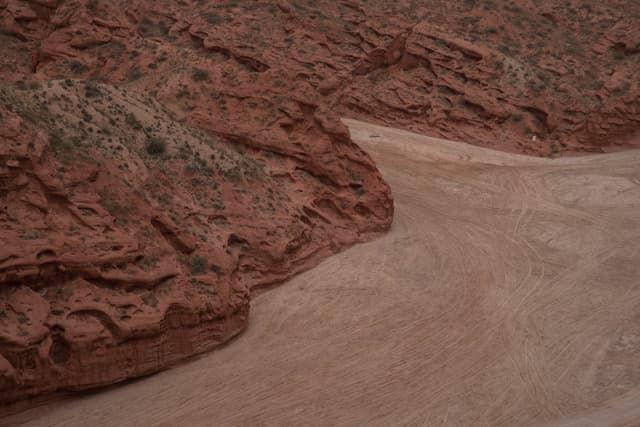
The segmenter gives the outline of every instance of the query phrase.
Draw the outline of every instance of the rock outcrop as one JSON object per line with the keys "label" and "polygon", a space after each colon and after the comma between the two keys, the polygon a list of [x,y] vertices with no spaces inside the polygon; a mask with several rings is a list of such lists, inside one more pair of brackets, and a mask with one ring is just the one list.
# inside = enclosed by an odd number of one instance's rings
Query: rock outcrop
{"label": "rock outcrop", "polygon": [[571,155],[575,153],[611,151],[640,146],[640,37],[639,33],[640,3],[627,1],[597,2],[522,1],[517,3],[468,1],[432,1],[422,2],[387,2],[388,9],[382,14],[361,10],[358,23],[347,43],[336,45],[346,57],[356,51],[359,58],[354,65],[341,70],[340,85],[331,75],[322,87],[331,87],[331,101],[343,115],[407,128],[416,131],[507,151],[543,156]]}
{"label": "rock outcrop", "polygon": [[[206,20],[187,16],[160,22],[151,10],[107,2],[8,2],[0,9],[3,25],[3,86],[0,93],[0,338],[0,401],[5,402],[56,390],[76,390],[108,384],[159,370],[210,349],[239,333],[247,324],[251,290],[279,283],[336,252],[388,229],[393,210],[390,192],[370,158],[351,141],[348,131],[311,87],[237,49],[226,51],[204,33]],[[177,17],[183,12],[167,9]]]}
{"label": "rock outcrop", "polygon": [[0,227],[3,245],[0,249],[0,398],[4,401],[53,390],[92,387],[150,373],[228,340],[246,326],[251,289],[277,283],[310,266],[332,253],[387,229],[393,212],[389,191],[369,158],[352,143],[342,125],[326,113],[296,110],[295,104],[288,106],[300,125],[308,122],[308,146],[280,146],[278,152],[250,144],[251,134],[217,136],[183,125],[157,101],[127,89],[82,80],[61,80],[0,89]]}

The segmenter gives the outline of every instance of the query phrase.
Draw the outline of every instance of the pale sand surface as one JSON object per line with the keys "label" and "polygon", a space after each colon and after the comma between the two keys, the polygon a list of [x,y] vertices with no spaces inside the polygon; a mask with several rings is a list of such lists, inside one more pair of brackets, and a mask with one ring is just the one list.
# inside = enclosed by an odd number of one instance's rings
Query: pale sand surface
{"label": "pale sand surface", "polygon": [[396,218],[391,232],[377,240],[358,246],[325,261],[320,266],[254,299],[249,329],[230,345],[192,362],[148,378],[81,397],[63,400],[4,419],[0,424],[32,426],[396,426],[640,426],[640,151],[555,160],[527,158],[348,120],[354,139],[372,155],[395,193]]}

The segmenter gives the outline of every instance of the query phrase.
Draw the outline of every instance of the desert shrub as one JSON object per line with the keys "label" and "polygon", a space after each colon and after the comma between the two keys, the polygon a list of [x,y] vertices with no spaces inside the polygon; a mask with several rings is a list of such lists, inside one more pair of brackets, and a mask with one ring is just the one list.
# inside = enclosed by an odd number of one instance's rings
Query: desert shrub
{"label": "desert shrub", "polygon": [[145,147],[147,152],[147,153],[154,156],[158,156],[164,154],[166,151],[166,143],[164,140],[157,138],[151,138],[147,140]]}
{"label": "desert shrub", "polygon": [[213,12],[209,13],[205,14],[205,18],[209,24],[213,25],[217,25],[225,23],[225,19],[217,14]]}
{"label": "desert shrub", "polygon": [[125,117],[125,122],[133,128],[133,129],[138,130],[142,129],[142,125],[141,124],[137,119],[134,114],[130,113],[128,113]]}
{"label": "desert shrub", "polygon": [[71,70],[74,74],[78,74],[86,72],[88,69],[85,65],[77,61],[71,61],[69,64]]}
{"label": "desert shrub", "polygon": [[[140,69],[136,66],[133,66],[127,73],[127,80],[132,81],[140,79],[142,76]],[[132,56],[133,54],[135,52],[132,52]]]}
{"label": "desert shrub", "polygon": [[94,97],[98,97],[102,94],[96,85],[91,82],[87,82],[85,86],[85,96],[89,98]]}
{"label": "desert shrub", "polygon": [[207,263],[205,258],[197,255],[191,258],[189,267],[192,275],[199,275],[205,273],[207,268]]}
{"label": "desert shrub", "polygon": [[205,70],[200,69],[198,68],[194,68],[193,71],[192,76],[194,81],[203,81],[208,80],[209,76],[209,73]]}
{"label": "desert shrub", "polygon": [[625,59],[625,55],[623,51],[619,49],[616,49],[612,51],[612,55],[613,59],[617,61],[621,61]]}

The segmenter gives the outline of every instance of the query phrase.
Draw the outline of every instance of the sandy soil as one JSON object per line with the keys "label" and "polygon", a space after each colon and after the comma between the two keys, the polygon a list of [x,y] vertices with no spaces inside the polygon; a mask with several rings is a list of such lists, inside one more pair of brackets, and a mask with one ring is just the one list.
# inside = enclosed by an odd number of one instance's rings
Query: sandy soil
{"label": "sandy soil", "polygon": [[69,399],[6,418],[3,424],[32,426],[315,425],[516,426],[631,426],[640,424],[640,151],[552,160],[523,157],[420,136],[348,120],[354,137],[374,158],[394,191],[397,215],[391,232],[376,241],[352,248],[278,288],[254,299],[250,328],[233,343],[199,360],[145,379],[78,398]]}

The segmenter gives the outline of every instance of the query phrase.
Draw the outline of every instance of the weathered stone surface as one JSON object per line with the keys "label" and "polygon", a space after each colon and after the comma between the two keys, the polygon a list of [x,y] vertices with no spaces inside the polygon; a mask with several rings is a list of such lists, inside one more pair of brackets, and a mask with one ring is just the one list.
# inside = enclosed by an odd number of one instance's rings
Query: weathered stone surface
{"label": "weathered stone surface", "polygon": [[[201,48],[193,52],[192,65],[125,83],[117,72],[110,76],[116,85],[76,79],[48,80],[55,75],[36,73],[32,81],[0,88],[0,343],[0,400],[5,402],[53,390],[90,388],[153,372],[210,349],[239,333],[247,324],[251,290],[281,282],[335,252],[388,229],[393,210],[390,192],[370,158],[352,142],[345,126],[319,100],[312,88],[288,79],[273,85],[277,73],[266,70],[263,77],[234,62],[220,68],[200,63]],[[75,53],[84,42],[71,46],[73,38],[57,38],[54,32],[50,37],[69,43],[50,47],[38,66],[77,56],[79,70],[101,72],[98,58],[85,59]],[[179,55],[172,51],[173,67],[179,67]]]}

